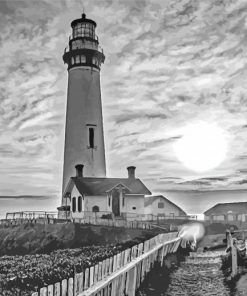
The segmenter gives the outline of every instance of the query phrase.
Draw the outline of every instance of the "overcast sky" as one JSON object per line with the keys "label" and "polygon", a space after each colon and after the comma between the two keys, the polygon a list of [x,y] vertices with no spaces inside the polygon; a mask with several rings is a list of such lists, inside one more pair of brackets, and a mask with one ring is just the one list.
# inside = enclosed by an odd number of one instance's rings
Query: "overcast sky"
{"label": "overcast sky", "polygon": [[[136,173],[154,193],[162,193],[168,190],[218,190],[243,189],[247,188],[247,40],[247,2],[235,0],[217,0],[191,1],[187,0],[95,1],[64,0],[60,1],[9,1],[0,1],[0,54],[1,58],[0,81],[0,195],[34,194],[59,196],[61,192],[67,83],[67,67],[63,64],[62,56],[71,32],[70,24],[72,20],[80,17],[84,6],[87,17],[97,21],[97,33],[106,57],[101,73],[102,96],[106,151],[107,173],[109,177],[127,177],[126,167],[134,164],[137,168]],[[227,135],[227,156],[217,168],[199,174],[185,167],[177,157],[174,151],[174,144],[182,137],[181,130],[185,126],[199,120],[216,125]]]}

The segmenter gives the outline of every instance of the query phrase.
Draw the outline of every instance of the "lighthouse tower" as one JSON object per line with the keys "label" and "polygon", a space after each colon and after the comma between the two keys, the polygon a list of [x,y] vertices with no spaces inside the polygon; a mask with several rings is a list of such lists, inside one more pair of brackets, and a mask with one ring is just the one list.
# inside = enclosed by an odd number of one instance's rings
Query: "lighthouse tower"
{"label": "lighthouse tower", "polygon": [[63,179],[63,193],[71,176],[74,176],[75,166],[80,163],[84,163],[84,177],[105,177],[106,173],[103,129],[101,96],[100,81],[100,68],[105,59],[103,52],[99,45],[99,40],[95,33],[96,23],[92,20],[85,17],[87,16],[83,13],[81,18],[71,22],[72,34],[69,39],[69,44],[64,53],[63,58],[64,62],[68,65],[68,80],[67,105],[64,156]]}

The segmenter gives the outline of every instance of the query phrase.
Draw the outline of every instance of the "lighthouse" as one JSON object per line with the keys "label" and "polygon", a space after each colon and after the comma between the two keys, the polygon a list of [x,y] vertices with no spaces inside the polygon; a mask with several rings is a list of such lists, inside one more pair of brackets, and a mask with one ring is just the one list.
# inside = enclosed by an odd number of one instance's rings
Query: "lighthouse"
{"label": "lighthouse", "polygon": [[100,74],[101,66],[105,59],[103,51],[100,47],[97,35],[95,34],[96,24],[93,20],[87,18],[83,12],[82,17],[71,22],[72,34],[70,37],[68,46],[65,50],[63,57],[64,63],[68,64],[68,79],[67,102],[64,155],[63,178],[63,194],[70,177],[74,176],[75,166],[79,163],[84,163],[84,177],[106,177],[105,155],[103,125],[100,79]]}

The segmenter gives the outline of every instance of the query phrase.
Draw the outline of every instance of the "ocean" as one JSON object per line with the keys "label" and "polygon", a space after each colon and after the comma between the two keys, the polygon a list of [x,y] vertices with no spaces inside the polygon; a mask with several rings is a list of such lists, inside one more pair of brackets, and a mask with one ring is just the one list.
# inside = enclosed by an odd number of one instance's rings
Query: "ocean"
{"label": "ocean", "polygon": [[6,213],[9,212],[32,211],[57,211],[57,208],[60,204],[60,198],[55,196],[21,196],[13,197],[1,196],[0,199],[0,219],[2,219],[6,217]]}

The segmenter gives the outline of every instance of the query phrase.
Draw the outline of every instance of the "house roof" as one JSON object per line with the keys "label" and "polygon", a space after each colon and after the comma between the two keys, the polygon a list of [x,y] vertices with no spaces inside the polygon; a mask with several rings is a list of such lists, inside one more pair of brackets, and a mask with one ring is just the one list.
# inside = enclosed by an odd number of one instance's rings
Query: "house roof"
{"label": "house roof", "polygon": [[[71,177],[70,182],[72,181],[75,185],[78,190],[81,194],[94,195],[101,195],[106,194],[107,191],[111,190],[118,185],[122,185],[127,188],[129,194],[136,194],[151,195],[151,193],[148,189],[142,182],[140,179],[124,178],[104,178],[84,177],[80,178],[76,177]],[[68,183],[68,188],[70,187]]]}
{"label": "house roof", "polygon": [[225,214],[230,211],[232,211],[232,213],[236,213],[241,214],[247,213],[247,202],[237,202],[233,203],[219,203],[214,206],[203,213],[206,215],[217,214]]}
{"label": "house roof", "polygon": [[149,206],[150,205],[155,201],[158,199],[162,198],[173,206],[177,208],[180,212],[181,215],[187,215],[186,212],[185,212],[178,206],[162,195],[158,195],[156,196],[151,196],[145,197],[144,206],[145,207]]}

